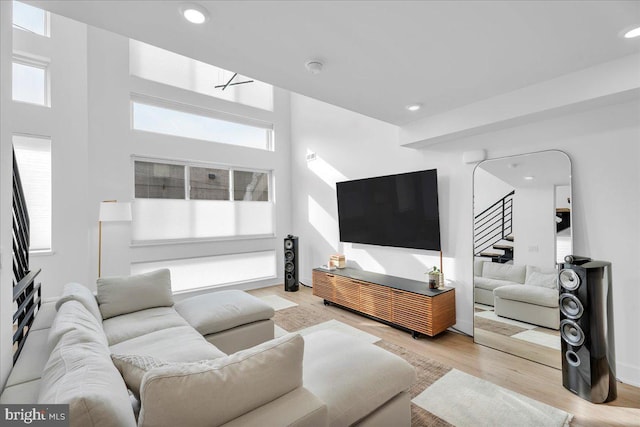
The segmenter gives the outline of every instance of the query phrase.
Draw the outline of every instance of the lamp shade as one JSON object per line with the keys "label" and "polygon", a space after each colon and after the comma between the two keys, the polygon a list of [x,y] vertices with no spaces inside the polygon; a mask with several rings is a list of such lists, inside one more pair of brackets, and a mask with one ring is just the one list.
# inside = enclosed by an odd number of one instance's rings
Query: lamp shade
{"label": "lamp shade", "polygon": [[127,202],[101,202],[100,205],[99,217],[99,221],[103,222],[126,221],[132,221],[131,203]]}

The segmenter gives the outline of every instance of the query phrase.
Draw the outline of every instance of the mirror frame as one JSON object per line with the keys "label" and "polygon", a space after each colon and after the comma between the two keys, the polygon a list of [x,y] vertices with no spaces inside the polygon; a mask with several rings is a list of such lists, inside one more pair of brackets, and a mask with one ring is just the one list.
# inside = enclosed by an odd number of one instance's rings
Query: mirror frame
{"label": "mirror frame", "polygon": [[[476,332],[476,308],[475,295],[476,291],[475,282],[475,210],[476,188],[476,170],[487,162],[499,160],[515,159],[523,156],[548,153],[557,153],[564,156],[568,162],[569,170],[569,193],[571,208],[569,213],[571,246],[573,251],[575,243],[574,239],[575,233],[573,187],[573,168],[571,157],[565,152],[560,150],[550,149],[526,153],[516,154],[500,157],[486,159],[476,164],[472,173],[472,212],[471,216],[472,234],[472,270],[472,276],[471,280],[473,292],[472,297],[473,335],[474,344],[482,345],[539,363],[559,369],[562,367],[562,359],[561,352],[558,348],[557,354],[557,358],[551,358],[547,355],[532,354],[532,352],[519,349],[515,346],[499,346],[494,343],[484,342],[479,342]],[[555,248],[555,258],[557,262],[558,243],[556,237]],[[562,339],[558,335],[558,340]]]}

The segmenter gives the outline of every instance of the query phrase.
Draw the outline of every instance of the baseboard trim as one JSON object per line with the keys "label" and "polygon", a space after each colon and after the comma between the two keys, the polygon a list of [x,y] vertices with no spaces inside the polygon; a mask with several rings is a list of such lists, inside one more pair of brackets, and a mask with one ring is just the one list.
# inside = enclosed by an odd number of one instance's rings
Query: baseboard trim
{"label": "baseboard trim", "polygon": [[640,387],[640,367],[616,361],[616,375],[618,380],[623,383],[636,387]]}

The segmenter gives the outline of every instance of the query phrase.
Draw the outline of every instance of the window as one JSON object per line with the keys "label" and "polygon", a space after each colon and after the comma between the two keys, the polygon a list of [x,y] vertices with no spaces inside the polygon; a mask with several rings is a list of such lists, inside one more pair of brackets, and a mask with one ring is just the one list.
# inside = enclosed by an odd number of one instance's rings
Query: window
{"label": "window", "polygon": [[188,199],[197,200],[212,200],[269,202],[270,173],[262,171],[238,170],[232,167],[206,167],[198,165],[148,161],[144,160],[134,160],[135,180],[135,198],[162,199],[187,199],[186,194],[190,194]]}
{"label": "window", "polygon": [[52,195],[51,186],[51,139],[31,136],[13,135],[13,145],[30,219],[30,251],[34,252],[51,250]]}
{"label": "window", "polygon": [[48,105],[47,65],[29,61],[14,58],[12,66],[12,97],[14,101],[19,101],[46,106]]}
{"label": "window", "polygon": [[230,200],[230,177],[229,170],[212,168],[194,167],[190,167],[190,198],[202,200]]}
{"label": "window", "polygon": [[271,173],[267,171],[244,170],[219,166],[143,160],[134,160],[135,180],[135,193],[133,231],[133,241],[149,241],[206,238],[229,238],[245,236],[274,235],[274,206],[270,194]]}
{"label": "window", "polygon": [[49,13],[43,10],[20,2],[14,1],[13,4],[13,27],[21,30],[26,31],[43,36],[49,36]]}
{"label": "window", "polygon": [[248,77],[237,75],[233,72],[144,43],[134,40],[130,40],[130,73],[135,76],[225,100],[266,110],[273,111],[273,86]]}
{"label": "window", "polygon": [[261,172],[241,171],[235,170],[233,173],[234,177],[234,200],[239,201],[269,201],[269,193],[268,189],[269,185],[269,174]]}
{"label": "window", "polygon": [[173,293],[207,287],[214,287],[228,284],[245,282],[276,277],[276,251],[257,252],[214,256],[154,262],[137,263],[131,265],[131,274],[140,274],[167,267],[171,272],[171,285]]}
{"label": "window", "polygon": [[135,161],[135,198],[174,199],[185,199],[185,167],[180,165]]}
{"label": "window", "polygon": [[271,125],[260,126],[244,124],[157,106],[133,101],[133,129],[138,130],[188,138],[222,143],[267,150],[272,150],[271,137],[272,132]]}

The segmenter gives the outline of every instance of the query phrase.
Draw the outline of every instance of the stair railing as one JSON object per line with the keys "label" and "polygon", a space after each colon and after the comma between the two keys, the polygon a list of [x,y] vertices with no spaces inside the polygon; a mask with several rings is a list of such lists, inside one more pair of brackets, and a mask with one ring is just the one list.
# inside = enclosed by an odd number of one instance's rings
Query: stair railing
{"label": "stair railing", "polygon": [[13,219],[13,298],[15,310],[13,317],[13,363],[15,363],[23,347],[36,314],[41,305],[41,284],[34,281],[40,272],[40,269],[33,271],[29,269],[30,222],[16,158],[14,152],[13,157],[13,199],[12,203]]}
{"label": "stair railing", "polygon": [[512,233],[513,229],[513,198],[515,193],[515,189],[475,216],[474,221],[474,255],[479,257],[481,253],[490,248],[499,241],[504,239]]}

